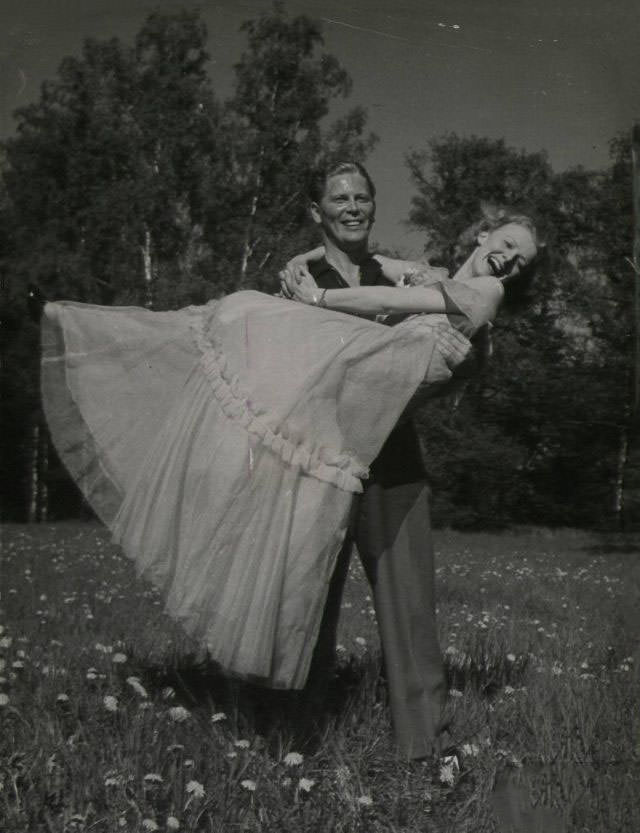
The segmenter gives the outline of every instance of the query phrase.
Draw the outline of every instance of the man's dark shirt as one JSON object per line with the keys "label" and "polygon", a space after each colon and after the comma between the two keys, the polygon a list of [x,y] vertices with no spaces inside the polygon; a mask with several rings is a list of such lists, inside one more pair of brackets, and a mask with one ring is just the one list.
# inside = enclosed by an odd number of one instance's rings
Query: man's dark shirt
{"label": "man's dark shirt", "polygon": [[[387,439],[378,456],[370,465],[370,478],[367,483],[376,482],[386,488],[426,480],[426,471],[424,466],[420,444],[415,428],[410,419],[395,427]],[[319,287],[325,289],[334,289],[349,288],[349,285],[337,271],[323,259],[309,263],[309,269]],[[371,256],[360,265],[361,286],[395,285],[384,276],[380,264]],[[393,322],[398,323],[400,317]]]}

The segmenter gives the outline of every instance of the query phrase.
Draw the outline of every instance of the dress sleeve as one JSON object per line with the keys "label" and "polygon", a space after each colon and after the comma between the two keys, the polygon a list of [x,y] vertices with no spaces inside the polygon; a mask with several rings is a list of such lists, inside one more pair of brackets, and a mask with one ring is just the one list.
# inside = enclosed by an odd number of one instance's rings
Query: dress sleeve
{"label": "dress sleeve", "polygon": [[445,300],[447,314],[452,325],[466,336],[471,337],[482,327],[495,319],[500,304],[504,294],[504,289],[500,281],[490,276],[482,276],[471,280],[448,280],[439,284]]}

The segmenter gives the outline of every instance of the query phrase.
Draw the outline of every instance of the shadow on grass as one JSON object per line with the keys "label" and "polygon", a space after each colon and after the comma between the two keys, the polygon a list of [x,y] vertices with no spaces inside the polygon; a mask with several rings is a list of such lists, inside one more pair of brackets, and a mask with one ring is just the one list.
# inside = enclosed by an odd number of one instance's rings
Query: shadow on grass
{"label": "shadow on grass", "polygon": [[379,662],[374,656],[369,659],[351,659],[337,667],[327,688],[319,697],[313,690],[300,691],[271,689],[251,682],[226,675],[214,661],[199,661],[186,655],[170,666],[141,662],[138,667],[150,689],[159,692],[171,688],[172,701],[196,712],[206,711],[208,715],[223,711],[239,735],[249,732],[269,738],[297,743],[297,747],[312,751],[336,722],[356,708],[385,698],[384,681],[379,674]]}

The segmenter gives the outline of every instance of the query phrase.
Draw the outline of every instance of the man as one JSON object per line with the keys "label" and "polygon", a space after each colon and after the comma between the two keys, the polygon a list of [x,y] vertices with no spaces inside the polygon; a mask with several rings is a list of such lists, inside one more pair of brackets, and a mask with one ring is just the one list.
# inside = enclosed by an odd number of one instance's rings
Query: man
{"label": "man", "polygon": [[[446,688],[444,670],[437,636],[434,587],[434,564],[429,515],[429,492],[419,441],[413,424],[408,419],[395,427],[372,466],[363,494],[355,499],[350,530],[333,574],[320,632],[305,691],[312,705],[325,693],[334,659],[338,616],[351,552],[355,543],[372,589],[383,652],[393,726],[400,756],[414,759],[430,755],[437,746]],[[307,265],[319,288],[332,289],[361,285],[394,284],[384,276],[379,262],[369,254],[369,236],[375,217],[375,188],[366,170],[357,163],[341,163],[316,174],[310,186],[311,215],[321,234],[326,256]],[[286,269],[281,274],[284,294],[288,294],[286,283],[293,276]]]}

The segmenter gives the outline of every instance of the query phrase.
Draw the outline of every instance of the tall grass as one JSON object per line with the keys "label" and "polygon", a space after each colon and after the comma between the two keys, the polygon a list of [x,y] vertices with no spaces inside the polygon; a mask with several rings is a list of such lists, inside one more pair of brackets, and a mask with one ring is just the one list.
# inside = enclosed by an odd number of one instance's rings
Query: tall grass
{"label": "tall grass", "polygon": [[402,762],[395,756],[381,676],[375,619],[360,566],[352,565],[343,611],[337,674],[311,740],[299,730],[300,701],[294,694],[269,692],[224,679],[164,615],[159,597],[140,581],[101,528],[89,524],[4,528],[0,629],[0,827],[5,833],[93,831],[363,831],[450,831],[475,833],[566,830],[578,833],[630,833],[640,829],[640,726],[639,633],[640,565],[638,540],[570,532],[527,531],[497,535],[445,533],[438,534],[439,622],[450,682],[449,717],[455,757],[417,763]]}

